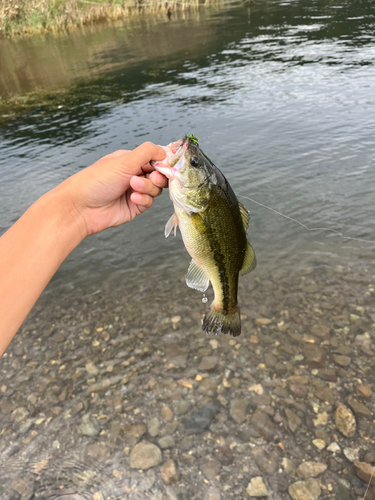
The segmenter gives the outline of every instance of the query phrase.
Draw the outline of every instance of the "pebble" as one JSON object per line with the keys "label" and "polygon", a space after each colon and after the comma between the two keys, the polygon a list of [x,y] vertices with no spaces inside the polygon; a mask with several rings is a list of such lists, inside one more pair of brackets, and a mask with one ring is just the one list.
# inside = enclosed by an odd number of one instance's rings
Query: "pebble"
{"label": "pebble", "polygon": [[375,470],[374,466],[364,462],[360,462],[359,460],[355,460],[354,465],[354,470],[355,474],[367,484],[369,484],[369,481],[372,486],[375,486]]}
{"label": "pebble", "polygon": [[160,464],[162,460],[162,456],[160,448],[154,444],[146,441],[143,441],[135,445],[131,452],[130,457],[130,467],[132,468],[145,470],[156,466]]}
{"label": "pebble", "polygon": [[161,410],[160,413],[163,418],[168,421],[172,420],[174,416],[174,415],[172,411],[168,406],[164,406]]}
{"label": "pebble", "polygon": [[29,411],[25,408],[23,407],[19,407],[12,411],[11,416],[11,421],[14,422],[18,423],[20,422],[29,415]]}
{"label": "pebble", "polygon": [[371,385],[358,385],[356,389],[358,393],[362,396],[366,398],[369,398],[372,394],[372,390]]}
{"label": "pebble", "polygon": [[91,362],[90,362],[86,364],[85,368],[88,374],[94,376],[98,375],[99,371],[97,367]]}
{"label": "pebble", "polygon": [[312,442],[317,449],[322,450],[326,447],[326,444],[324,440],[320,439],[314,439]]}
{"label": "pebble", "polygon": [[201,465],[200,468],[201,471],[206,478],[206,479],[211,480],[215,478],[215,477],[218,473],[221,467],[221,463],[216,460],[209,460],[209,461]]}
{"label": "pebble", "polygon": [[221,498],[220,489],[213,486],[210,486],[205,495],[204,500],[221,500]]}
{"label": "pebble", "polygon": [[246,419],[246,411],[248,406],[248,402],[242,399],[232,399],[230,402],[230,415],[233,420],[238,424],[239,424],[243,423]]}
{"label": "pebble", "polygon": [[83,435],[88,436],[96,436],[98,435],[100,431],[100,427],[96,418],[91,416],[88,412],[87,414],[83,415],[81,422],[81,423],[78,428],[78,432]]}
{"label": "pebble", "polygon": [[229,445],[225,445],[221,446],[218,446],[220,447],[214,449],[214,455],[217,460],[223,465],[229,465],[233,460],[233,456],[232,451]]}
{"label": "pebble", "polygon": [[289,486],[288,490],[293,500],[316,500],[320,497],[321,489],[318,481],[312,478],[310,478],[305,481],[299,481]]}
{"label": "pebble", "polygon": [[333,355],[333,359],[335,363],[336,364],[340,366],[345,367],[349,366],[351,362],[351,358],[347,356],[339,355]]}
{"label": "pebble", "polygon": [[324,365],[327,358],[326,351],[321,347],[315,344],[309,343],[303,347],[303,353],[306,359],[306,363],[313,368],[320,368]]}
{"label": "pebble", "polygon": [[182,400],[178,402],[175,408],[175,415],[180,416],[185,414],[190,410],[191,406],[191,405],[188,401]]}
{"label": "pebble", "polygon": [[215,415],[219,407],[219,403],[215,400],[210,402],[191,416],[186,423],[186,430],[187,434],[193,434],[201,432],[209,426]]}
{"label": "pebble", "polygon": [[171,484],[175,484],[179,479],[179,475],[178,470],[174,461],[175,460],[170,459],[161,466],[160,469],[161,476],[164,483],[169,485]]}
{"label": "pebble", "polygon": [[301,424],[301,420],[292,409],[286,408],[285,410],[285,414],[287,418],[287,421],[289,429],[293,432],[295,432]]}
{"label": "pebble", "polygon": [[282,460],[283,470],[284,468],[285,473],[290,474],[288,475],[293,475],[296,469],[296,466],[294,462],[290,459],[286,457],[285,456]]}
{"label": "pebble", "polygon": [[174,436],[168,435],[166,436],[164,436],[158,440],[158,446],[162,449],[174,448],[175,446],[175,441],[173,437]]}
{"label": "pebble", "polygon": [[372,413],[370,411],[364,404],[357,401],[353,396],[349,396],[347,401],[356,416],[365,416],[372,417]]}
{"label": "pebble", "polygon": [[254,497],[264,497],[268,496],[268,492],[266,487],[263,481],[262,477],[258,476],[251,479],[251,480],[247,487],[246,491],[249,496]]}
{"label": "pebble", "polygon": [[214,369],[217,364],[219,358],[216,356],[207,356],[203,357],[200,364],[198,368],[201,371],[208,371]]}
{"label": "pebble", "polygon": [[148,433],[149,433],[151,437],[155,437],[159,434],[160,426],[160,422],[158,418],[156,417],[152,417],[148,423],[147,427]]}
{"label": "pebble", "polygon": [[298,466],[296,471],[299,477],[306,479],[309,478],[313,478],[323,473],[327,468],[327,464],[311,461],[305,461],[307,462],[303,462]]}
{"label": "pebble", "polygon": [[335,442],[332,442],[327,448],[327,450],[333,453],[337,453],[341,451],[341,449],[339,445]]}
{"label": "pebble", "polygon": [[353,414],[350,409],[343,405],[341,405],[336,409],[335,416],[335,423],[336,427],[339,431],[342,434],[346,437],[351,438],[354,436],[356,429],[356,423],[355,418]]}
{"label": "pebble", "polygon": [[344,447],[343,452],[345,456],[350,462],[354,463],[359,457],[359,451],[355,449],[351,448],[345,448]]}

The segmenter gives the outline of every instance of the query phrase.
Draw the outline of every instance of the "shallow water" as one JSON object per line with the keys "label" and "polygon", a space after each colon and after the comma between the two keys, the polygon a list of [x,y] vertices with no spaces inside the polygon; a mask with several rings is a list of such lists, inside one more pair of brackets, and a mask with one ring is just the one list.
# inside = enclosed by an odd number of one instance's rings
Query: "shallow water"
{"label": "shallow water", "polygon": [[[200,332],[201,294],[188,289],[182,281],[189,262],[180,237],[164,239],[163,228],[173,209],[166,192],[150,211],[130,224],[87,239],[63,264],[0,363],[0,475],[6,479],[1,498],[75,498],[131,498],[247,499],[246,487],[253,477],[262,476],[273,499],[291,499],[288,486],[306,477],[288,467],[286,458],[298,466],[303,460],[325,463],[328,469],[316,477],[323,498],[349,499],[364,496],[366,484],[353,473],[353,455],[372,464],[375,458],[365,455],[374,449],[373,396],[375,349],[374,244],[345,240],[330,232],[311,232],[245,199],[240,199],[251,211],[250,239],[257,253],[258,269],[241,280],[240,299],[244,331],[237,343],[221,336],[213,343]],[[75,35],[0,42],[0,130],[1,138],[0,231],[4,231],[37,197],[73,173],[116,149],[132,148],[147,139],[164,145],[188,132],[197,136],[203,149],[223,171],[237,194],[252,198],[310,226],[333,228],[348,236],[374,241],[375,127],[374,13],[369,3],[303,1],[254,3],[251,8],[236,4],[225,10],[207,9],[166,19],[143,19],[91,28]],[[174,444],[163,450],[162,464],[171,457],[181,473],[176,485],[166,485],[157,467],[143,473],[129,467],[129,454],[139,438],[157,444],[162,435],[172,436]],[[336,428],[335,411],[341,403],[354,411],[357,430],[352,438],[344,437]],[[202,434],[189,433],[189,419],[213,401],[218,405]],[[99,422],[99,431],[88,437],[79,431],[84,414]],[[147,426],[154,416],[160,420],[160,432],[153,437],[148,430],[129,428],[129,424]],[[308,346],[313,343],[320,347],[319,361],[309,359]],[[214,459],[220,466],[216,473],[209,477],[204,465]],[[166,404],[175,414],[170,422],[159,413]],[[201,362],[207,355],[217,359],[209,370]],[[190,403],[185,415],[176,407],[183,401]],[[225,447],[228,464],[214,449]],[[19,470],[27,471],[25,483],[20,482]],[[318,438],[326,444],[321,451],[314,443]],[[327,450],[337,440],[339,451]]]}

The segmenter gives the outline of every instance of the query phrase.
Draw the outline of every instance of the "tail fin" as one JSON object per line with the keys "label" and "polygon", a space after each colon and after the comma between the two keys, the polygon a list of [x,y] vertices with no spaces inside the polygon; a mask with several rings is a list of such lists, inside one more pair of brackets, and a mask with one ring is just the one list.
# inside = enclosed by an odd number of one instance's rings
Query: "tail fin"
{"label": "tail fin", "polygon": [[240,312],[237,306],[233,313],[224,314],[222,310],[215,309],[213,301],[210,307],[203,320],[202,328],[204,332],[208,335],[212,333],[216,336],[220,334],[220,333],[229,334],[234,337],[240,336],[241,332],[241,327]]}

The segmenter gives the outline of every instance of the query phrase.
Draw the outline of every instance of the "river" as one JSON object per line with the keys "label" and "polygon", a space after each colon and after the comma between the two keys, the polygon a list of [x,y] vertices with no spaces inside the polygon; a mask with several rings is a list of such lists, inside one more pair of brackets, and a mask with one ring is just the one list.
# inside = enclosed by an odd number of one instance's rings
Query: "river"
{"label": "river", "polygon": [[[72,499],[91,498],[99,491],[104,498],[247,499],[246,489],[254,477],[261,477],[274,499],[307,498],[294,496],[292,484],[304,480],[324,498],[351,499],[364,494],[366,484],[353,473],[353,455],[368,463],[375,432],[370,416],[374,411],[375,307],[374,303],[375,193],[375,14],[370,2],[303,0],[258,2],[196,9],[164,17],[142,17],[65,34],[0,41],[0,234],[6,230],[38,197],[75,172],[116,149],[131,149],[147,140],[164,145],[192,132],[205,152],[225,174],[240,200],[251,212],[249,237],[258,259],[258,269],[241,279],[240,300],[244,331],[238,342],[226,338],[208,339],[200,330],[201,294],[187,288],[183,279],[190,260],[180,237],[165,239],[162,231],[173,209],[166,191],[153,208],[130,224],[103,232],[84,241],[61,266],[0,363],[0,412],[0,459],[8,478],[2,498],[34,498],[14,487],[20,462],[26,459],[28,474],[25,489],[44,499],[58,498],[57,476],[63,478]],[[172,459],[180,472],[175,485],[165,483],[156,467],[143,473],[128,467],[129,455],[139,439],[157,444],[163,451],[163,463]],[[203,435],[184,433],[189,426],[184,420],[211,403],[218,405]],[[65,471],[61,451],[96,473],[94,485]],[[341,404],[356,421],[355,437],[345,437],[336,424],[335,413]],[[287,460],[328,465],[324,473],[296,472]],[[83,418],[96,420],[90,437],[79,428]],[[160,430],[154,435],[148,428],[151,418],[160,420]],[[175,412],[171,421],[159,415],[164,405]],[[174,443],[164,448],[157,440],[169,435]],[[258,413],[263,413],[269,434],[259,423]],[[183,401],[190,405],[185,416],[181,411]],[[340,450],[327,450],[335,442]],[[214,473],[204,465],[213,462]]]}

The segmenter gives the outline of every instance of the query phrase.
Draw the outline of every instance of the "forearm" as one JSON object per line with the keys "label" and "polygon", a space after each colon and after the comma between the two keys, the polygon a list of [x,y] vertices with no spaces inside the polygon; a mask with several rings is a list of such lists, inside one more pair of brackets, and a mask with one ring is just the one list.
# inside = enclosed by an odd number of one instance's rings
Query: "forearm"
{"label": "forearm", "polygon": [[69,254],[80,242],[83,238],[83,232],[74,216],[70,201],[63,188],[56,188],[42,197],[30,207],[20,219],[0,238],[0,357],[40,295],[60,265]]}

